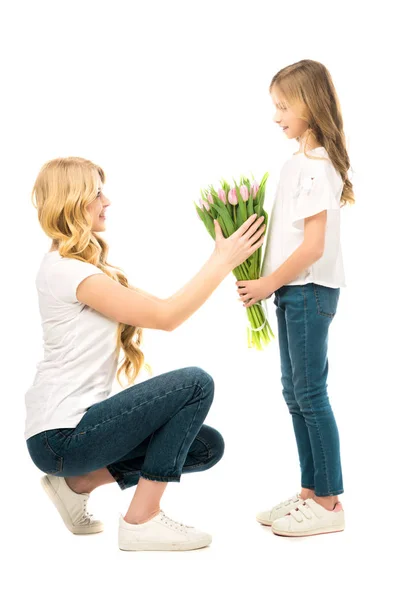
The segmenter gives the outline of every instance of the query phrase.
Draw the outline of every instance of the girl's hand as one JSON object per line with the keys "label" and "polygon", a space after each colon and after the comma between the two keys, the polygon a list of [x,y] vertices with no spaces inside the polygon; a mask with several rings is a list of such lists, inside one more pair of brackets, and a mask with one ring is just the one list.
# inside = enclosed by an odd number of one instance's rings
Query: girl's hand
{"label": "girl's hand", "polygon": [[257,215],[252,215],[239,229],[228,238],[224,238],[219,222],[215,220],[215,246],[214,255],[232,270],[236,267],[241,264],[259,248],[262,246],[265,237],[263,234],[265,229],[265,225],[261,225],[265,217],[263,216],[256,220]]}
{"label": "girl's hand", "polygon": [[237,290],[240,297],[239,300],[243,301],[243,306],[248,308],[263,299],[269,298],[275,290],[273,288],[269,277],[263,277],[256,280],[240,281],[236,281]]}

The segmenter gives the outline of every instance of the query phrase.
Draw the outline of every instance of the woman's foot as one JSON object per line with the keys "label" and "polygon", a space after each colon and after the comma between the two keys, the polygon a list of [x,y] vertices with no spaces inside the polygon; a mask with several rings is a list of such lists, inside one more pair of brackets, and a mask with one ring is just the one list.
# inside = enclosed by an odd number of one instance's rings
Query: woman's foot
{"label": "woman's foot", "polygon": [[270,509],[266,511],[259,512],[256,516],[256,520],[260,523],[264,525],[271,526],[273,521],[286,515],[291,511],[289,510],[295,509],[303,502],[307,499],[313,497],[314,495],[313,491],[302,488],[301,493],[294,496]]}
{"label": "woman's foot", "polygon": [[291,510],[288,515],[278,519],[272,523],[272,532],[277,535],[293,537],[308,536],[343,531],[345,526],[344,511],[340,502],[336,503],[335,507],[331,510],[326,509],[319,503],[312,499],[307,499],[296,508]]}
{"label": "woman's foot", "polygon": [[89,534],[102,532],[104,528],[102,521],[93,519],[91,514],[87,512],[86,506],[90,495],[86,493],[79,494],[73,491],[68,485],[63,477],[57,477],[49,474],[42,477],[41,482],[43,488],[57,509],[65,524],[70,531],[75,534]]}
{"label": "woman's foot", "polygon": [[211,543],[212,539],[211,535],[198,530],[193,527],[186,526],[173,520],[166,516],[161,509],[157,515],[143,523],[133,524],[126,522],[121,515],[119,521],[119,532],[118,536],[119,546],[120,550],[131,551],[147,550],[154,551],[162,550],[171,551],[181,551],[198,549],[207,546]]}

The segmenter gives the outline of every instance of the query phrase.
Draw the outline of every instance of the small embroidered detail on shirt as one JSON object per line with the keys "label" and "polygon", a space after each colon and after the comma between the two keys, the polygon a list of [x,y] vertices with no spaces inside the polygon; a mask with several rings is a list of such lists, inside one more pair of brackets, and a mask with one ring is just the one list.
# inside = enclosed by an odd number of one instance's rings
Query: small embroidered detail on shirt
{"label": "small embroidered detail on shirt", "polygon": [[312,188],[314,180],[314,177],[312,177],[308,176],[310,177],[305,177],[302,184],[302,188],[307,191],[310,191]]}

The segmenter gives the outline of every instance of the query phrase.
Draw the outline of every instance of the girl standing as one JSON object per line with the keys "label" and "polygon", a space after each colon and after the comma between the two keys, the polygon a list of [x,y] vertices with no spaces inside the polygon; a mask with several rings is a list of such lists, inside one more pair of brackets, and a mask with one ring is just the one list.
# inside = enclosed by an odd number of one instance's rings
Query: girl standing
{"label": "girl standing", "polygon": [[270,93],[276,109],[274,120],[290,139],[297,139],[299,150],[283,165],[272,212],[266,252],[260,280],[237,282],[239,296],[247,307],[274,294],[277,318],[283,394],[292,418],[301,467],[301,492],[271,509],[257,514],[257,521],[271,526],[274,533],[285,536],[301,536],[340,531],[344,530],[344,511],[338,496],[343,493],[343,487],[338,430],[327,393],[328,359],[328,331],[337,309],[341,287],[346,287],[340,240],[340,207],[354,203],[352,185],[347,176],[350,165],[346,148],[340,104],[330,74],[323,64],[311,60],[302,60],[279,71],[272,79]]}
{"label": "girl standing", "polygon": [[51,250],[44,255],[36,279],[43,330],[44,358],[38,365],[34,382],[26,393],[26,418],[25,437],[29,453],[36,466],[46,474],[42,479],[42,485],[70,531],[76,534],[88,534],[103,531],[103,524],[87,512],[86,506],[90,492],[103,484],[117,482],[121,490],[137,485],[135,494],[124,518],[119,520],[119,548],[123,550],[188,550],[207,546],[211,541],[210,535],[172,520],[160,510],[160,500],[169,481],[179,482],[181,474],[209,469],[221,459],[224,449],[223,437],[214,429],[203,424],[213,399],[214,383],[210,375],[198,367],[185,367],[150,379],[110,396],[120,349],[126,357],[116,376],[124,372],[131,385],[145,361],[140,347],[143,327],[172,331],[197,311],[227,275],[262,245],[264,225],[253,216],[232,236],[225,239],[216,221],[216,248],[198,274],[173,296],[164,300],[131,287],[123,273],[107,262],[108,246],[98,233],[105,231],[105,212],[110,203],[103,192],[104,172],[99,166],[80,158],[55,159],[44,165],[33,188],[40,225],[52,241]]}

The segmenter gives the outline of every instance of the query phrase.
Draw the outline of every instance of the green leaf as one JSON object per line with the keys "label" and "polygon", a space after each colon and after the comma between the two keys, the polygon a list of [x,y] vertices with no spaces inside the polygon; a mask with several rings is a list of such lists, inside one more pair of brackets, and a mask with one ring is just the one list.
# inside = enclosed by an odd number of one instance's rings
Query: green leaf
{"label": "green leaf", "polygon": [[223,222],[227,235],[224,237],[228,237],[234,233],[236,229],[233,221],[225,205],[222,203],[223,206],[214,205],[215,209],[220,216],[219,222],[222,229],[222,224]]}

